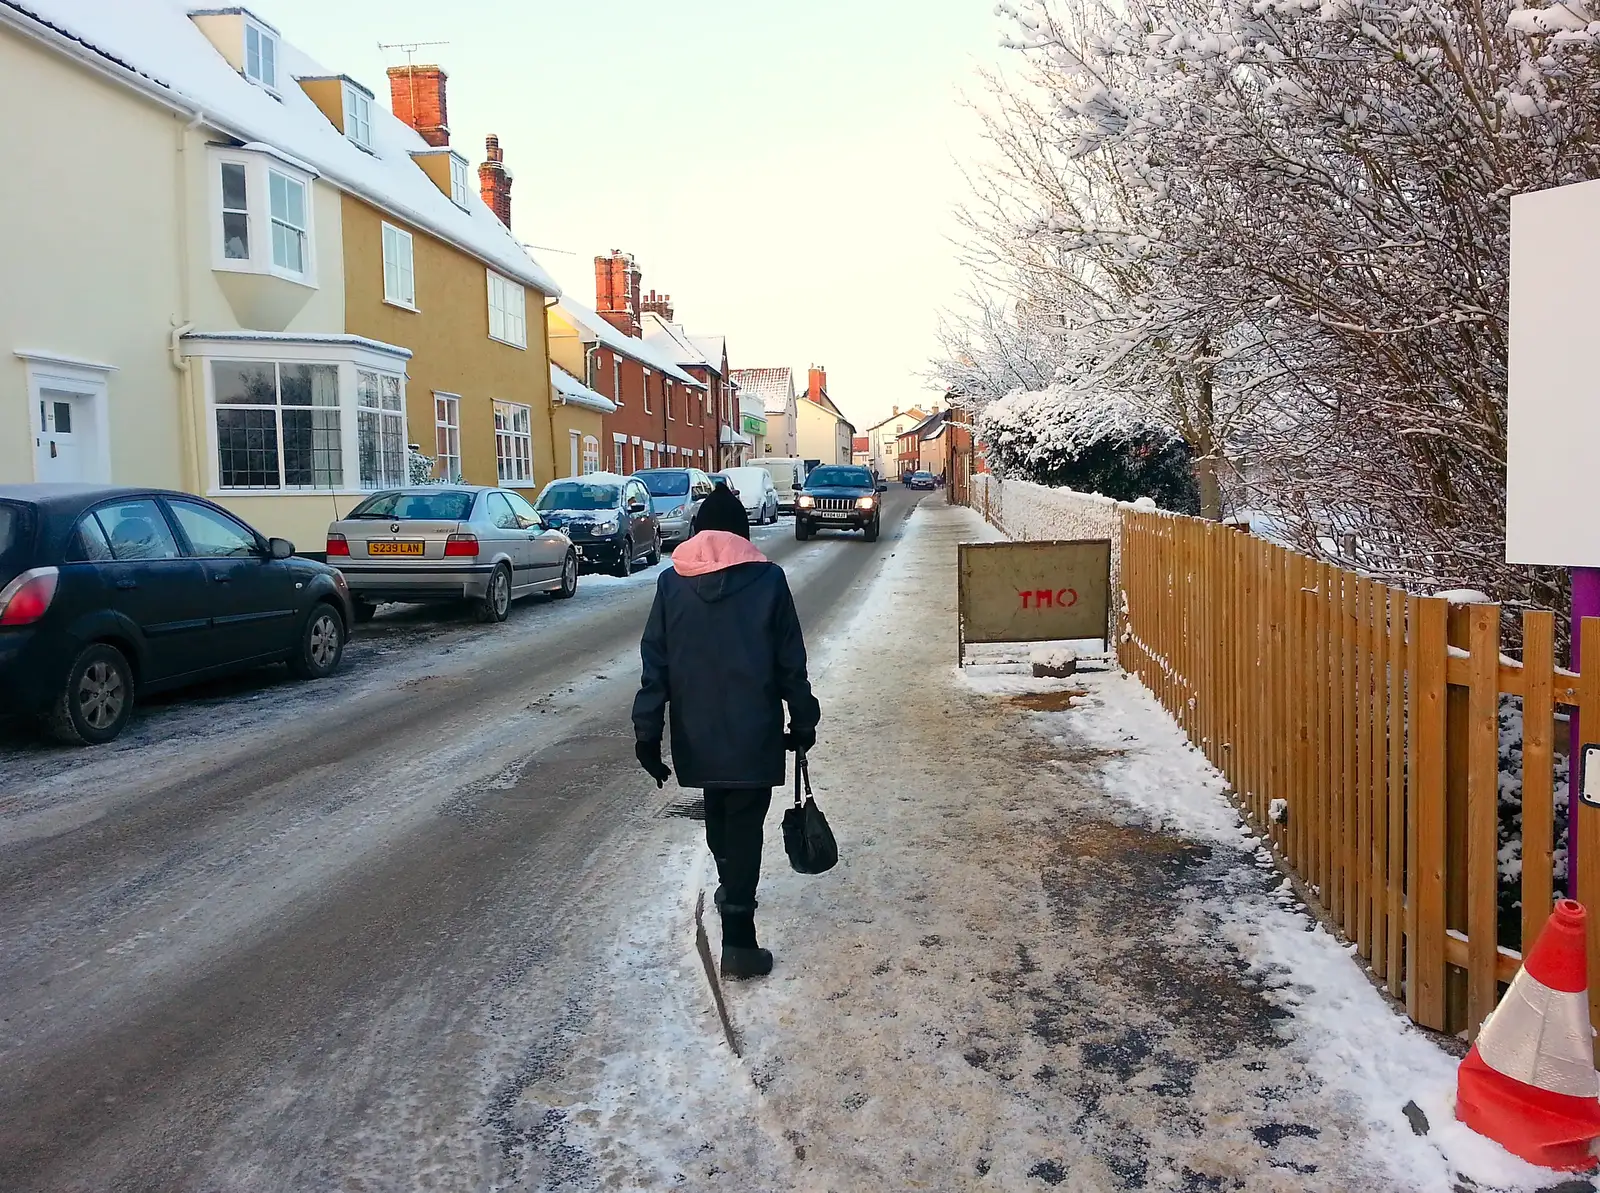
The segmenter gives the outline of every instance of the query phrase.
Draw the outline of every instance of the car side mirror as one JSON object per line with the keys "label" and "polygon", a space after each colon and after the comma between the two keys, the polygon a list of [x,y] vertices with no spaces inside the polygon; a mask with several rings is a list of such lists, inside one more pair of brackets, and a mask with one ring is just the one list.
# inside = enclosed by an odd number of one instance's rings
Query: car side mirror
{"label": "car side mirror", "polygon": [[879,492],[886,492],[888,488],[887,482],[879,481],[876,486],[876,490]]}
{"label": "car side mirror", "polygon": [[519,515],[518,520],[519,528],[525,530],[544,530],[545,528],[542,518],[536,515],[530,519]]}
{"label": "car side mirror", "polygon": [[286,560],[295,554],[295,545],[290,541],[282,538],[274,537],[268,541],[268,556],[274,560]]}
{"label": "car side mirror", "polygon": [[629,511],[634,513],[643,512],[646,508],[645,503],[636,498],[629,501],[627,507]]}

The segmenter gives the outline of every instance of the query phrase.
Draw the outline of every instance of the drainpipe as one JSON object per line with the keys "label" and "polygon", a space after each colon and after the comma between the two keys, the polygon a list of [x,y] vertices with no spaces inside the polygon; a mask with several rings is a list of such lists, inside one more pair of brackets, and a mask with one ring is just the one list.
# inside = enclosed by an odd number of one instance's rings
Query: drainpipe
{"label": "drainpipe", "polygon": [[179,294],[181,311],[171,317],[172,328],[168,344],[171,363],[180,375],[178,411],[183,461],[190,489],[197,493],[204,493],[203,455],[200,445],[200,427],[194,408],[190,362],[182,352],[181,338],[196,327],[187,317],[192,305],[191,284],[192,262],[190,247],[190,209],[187,147],[190,137],[204,120],[204,110],[195,108],[191,118],[178,132],[176,171],[179,253]]}
{"label": "drainpipe", "polygon": [[[543,380],[547,389],[547,409],[552,469],[551,480],[553,481],[561,476],[558,462],[556,438],[556,427],[554,415],[555,395],[549,372],[550,348],[548,314],[543,321],[543,332],[546,366],[546,374]],[[544,308],[547,311],[559,303],[558,297],[545,297]],[[533,479],[537,488],[537,476]]]}

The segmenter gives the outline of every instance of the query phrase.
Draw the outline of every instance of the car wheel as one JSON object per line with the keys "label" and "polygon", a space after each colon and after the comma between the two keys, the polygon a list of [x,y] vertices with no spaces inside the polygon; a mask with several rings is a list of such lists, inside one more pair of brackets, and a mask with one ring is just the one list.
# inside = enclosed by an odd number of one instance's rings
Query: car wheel
{"label": "car wheel", "polygon": [[875,518],[865,529],[864,534],[865,541],[872,543],[878,541],[880,533],[880,523],[879,519]]}
{"label": "car wheel", "polygon": [[569,551],[562,566],[560,586],[554,594],[557,599],[570,599],[576,594],[578,583],[578,568],[576,556],[574,552]]}
{"label": "car wheel", "polygon": [[622,578],[626,578],[632,575],[634,569],[635,549],[633,541],[630,537],[622,544],[619,561],[613,573]]}
{"label": "car wheel", "polygon": [[345,638],[345,629],[337,612],[327,603],[319,603],[310,613],[302,630],[297,648],[289,661],[290,670],[297,677],[303,679],[323,678],[337,669],[341,661]]}
{"label": "car wheel", "polygon": [[502,562],[495,567],[484,595],[474,603],[474,612],[478,621],[487,624],[503,622],[508,617],[511,600],[511,572],[509,566]]}
{"label": "car wheel", "polygon": [[647,565],[653,567],[661,563],[662,546],[659,533],[653,537],[653,547],[646,557],[646,561]]}
{"label": "car wheel", "polygon": [[371,621],[375,616],[377,609],[376,605],[365,601],[357,600],[353,604],[354,618],[358,624],[364,624]]}
{"label": "car wheel", "polygon": [[109,644],[95,643],[84,648],[76,658],[59,693],[44,718],[44,727],[51,737],[66,744],[103,744],[116,738],[124,729],[132,711],[134,696],[132,671],[123,653]]}
{"label": "car wheel", "polygon": [[811,536],[811,529],[797,518],[795,525],[795,537],[797,541],[807,541]]}

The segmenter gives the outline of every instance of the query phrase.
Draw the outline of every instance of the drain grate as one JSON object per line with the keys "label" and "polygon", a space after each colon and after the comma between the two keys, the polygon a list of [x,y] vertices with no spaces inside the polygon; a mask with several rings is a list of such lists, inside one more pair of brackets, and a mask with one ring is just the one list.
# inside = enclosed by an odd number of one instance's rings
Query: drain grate
{"label": "drain grate", "polygon": [[705,801],[703,795],[671,802],[664,806],[658,814],[662,816],[685,818],[705,822]]}

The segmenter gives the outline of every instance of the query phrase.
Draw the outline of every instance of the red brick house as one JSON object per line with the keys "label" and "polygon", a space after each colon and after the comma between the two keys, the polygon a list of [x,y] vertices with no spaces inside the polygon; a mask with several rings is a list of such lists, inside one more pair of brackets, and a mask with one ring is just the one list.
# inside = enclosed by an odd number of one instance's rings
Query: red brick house
{"label": "red brick house", "polygon": [[753,440],[739,431],[735,390],[730,377],[725,336],[691,336],[682,324],[674,322],[670,295],[658,295],[653,289],[641,304],[644,341],[706,386],[706,410],[704,447],[717,468],[734,467],[748,461]]}
{"label": "red brick house", "polygon": [[640,272],[631,255],[616,253],[595,259],[597,302],[594,310],[565,295],[548,313],[552,358],[561,361],[582,357],[581,371],[570,367],[591,389],[616,403],[617,409],[603,419],[602,468],[625,475],[648,467],[689,466],[713,471],[716,467],[714,424],[707,417],[707,385],[642,338]]}

